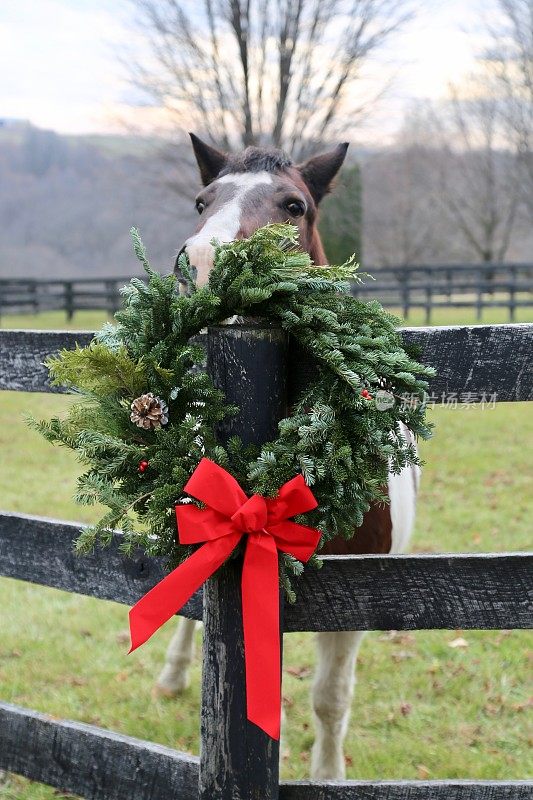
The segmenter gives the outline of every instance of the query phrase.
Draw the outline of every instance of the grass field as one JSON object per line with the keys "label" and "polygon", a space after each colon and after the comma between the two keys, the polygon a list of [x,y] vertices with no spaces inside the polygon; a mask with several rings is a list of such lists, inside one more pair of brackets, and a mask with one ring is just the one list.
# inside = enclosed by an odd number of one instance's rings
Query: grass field
{"label": "grass field", "polygon": [[[531,775],[530,675],[533,658],[533,638],[529,632],[443,632],[371,633],[362,647],[358,670],[359,682],[346,744],[348,777],[366,778],[451,778],[506,779]],[[196,660],[191,688],[177,701],[152,700],[151,690],[175,624],[170,623],[137,653],[126,658],[127,607],[0,578],[1,637],[0,642],[0,698],[62,717],[81,720],[197,753],[200,662]],[[501,404],[495,408],[435,409],[430,412],[436,426],[435,438],[421,447],[425,464],[413,550],[420,552],[527,550],[532,512],[530,481],[532,462],[533,416],[526,404]],[[67,407],[69,397],[7,393],[0,394],[1,508],[89,522],[96,511],[75,506],[70,499],[78,467],[70,452],[53,448],[24,426],[23,411],[45,417]],[[284,691],[287,724],[282,773],[285,778],[306,778],[313,735],[309,702],[314,657],[312,635],[292,634],[285,637]],[[11,776],[0,787],[1,800],[42,800],[59,796],[52,789]],[[61,315],[51,314],[36,318],[3,318],[2,327],[66,327]],[[76,317],[73,326],[92,329],[100,324],[104,315],[87,313]],[[473,322],[472,317],[441,311],[434,321],[439,324]],[[492,315],[484,321],[505,321],[505,316]]]}

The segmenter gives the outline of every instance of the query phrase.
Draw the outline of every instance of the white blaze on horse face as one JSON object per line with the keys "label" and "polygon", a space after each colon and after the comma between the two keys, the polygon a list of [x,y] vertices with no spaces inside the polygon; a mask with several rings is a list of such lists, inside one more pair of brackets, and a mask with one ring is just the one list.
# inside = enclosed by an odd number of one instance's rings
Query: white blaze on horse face
{"label": "white blaze on horse face", "polygon": [[200,231],[186,240],[185,248],[191,264],[197,271],[197,286],[203,286],[207,283],[210,271],[213,265],[214,249],[211,243],[214,239],[221,243],[226,243],[234,240],[241,226],[241,219],[244,199],[249,192],[259,185],[273,184],[272,175],[266,171],[254,173],[232,173],[225,175],[213,182],[212,186],[229,185],[233,187],[235,191],[230,200],[208,218]]}

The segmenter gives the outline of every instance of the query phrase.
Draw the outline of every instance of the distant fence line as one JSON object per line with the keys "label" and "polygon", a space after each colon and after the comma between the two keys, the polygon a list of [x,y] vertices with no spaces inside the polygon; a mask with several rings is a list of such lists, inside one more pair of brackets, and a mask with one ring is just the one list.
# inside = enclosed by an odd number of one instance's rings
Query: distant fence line
{"label": "distant fence line", "polygon": [[411,309],[424,309],[426,322],[430,324],[432,311],[442,307],[465,308],[474,308],[479,321],[485,308],[502,307],[508,309],[509,321],[514,321],[516,308],[533,306],[533,263],[513,263],[501,264],[484,264],[452,265],[446,264],[391,266],[365,269],[375,280],[367,280],[361,285],[354,285],[353,294],[363,299],[376,298],[386,307],[401,308],[403,315],[407,320]]}
{"label": "distant fence line", "polygon": [[[387,308],[400,308],[407,320],[412,309],[423,309],[428,325],[434,309],[447,307],[476,309],[476,319],[481,319],[484,308],[502,307],[508,309],[509,321],[514,321],[517,308],[533,306],[533,263],[492,264],[451,265],[447,264],[375,267],[364,267],[374,280],[366,279],[363,285],[354,285],[352,294],[363,299],[376,298]],[[68,320],[79,310],[105,310],[112,315],[120,306],[119,288],[127,282],[127,277],[42,280],[36,279],[0,279],[0,314],[58,310],[65,311]]]}

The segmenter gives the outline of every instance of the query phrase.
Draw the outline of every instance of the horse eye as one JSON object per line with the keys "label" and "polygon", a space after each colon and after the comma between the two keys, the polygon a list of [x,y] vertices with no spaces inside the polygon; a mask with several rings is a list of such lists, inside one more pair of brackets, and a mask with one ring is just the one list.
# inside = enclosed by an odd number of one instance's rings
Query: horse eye
{"label": "horse eye", "polygon": [[296,217],[302,216],[305,212],[305,206],[303,202],[298,200],[291,200],[286,202],[284,206],[291,216]]}
{"label": "horse eye", "polygon": [[199,214],[200,214],[204,211],[206,207],[206,203],[202,200],[198,200],[197,202],[196,200],[196,208]]}

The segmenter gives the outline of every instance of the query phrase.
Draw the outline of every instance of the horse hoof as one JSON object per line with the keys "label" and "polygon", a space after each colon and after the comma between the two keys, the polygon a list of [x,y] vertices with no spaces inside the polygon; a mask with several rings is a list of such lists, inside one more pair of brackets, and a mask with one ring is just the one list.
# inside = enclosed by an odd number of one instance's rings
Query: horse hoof
{"label": "horse hoof", "polygon": [[152,693],[155,698],[162,698],[171,699],[176,697],[185,692],[189,688],[190,682],[188,675],[183,674],[170,680],[163,680],[160,678],[155,685]]}
{"label": "horse hoof", "polygon": [[163,699],[172,699],[178,696],[178,692],[175,690],[155,684],[152,690],[152,697],[154,700]]}
{"label": "horse hoof", "polygon": [[311,763],[311,768],[310,772],[312,780],[345,780],[346,774],[344,756],[341,754],[322,753],[315,747],[312,752]]}

